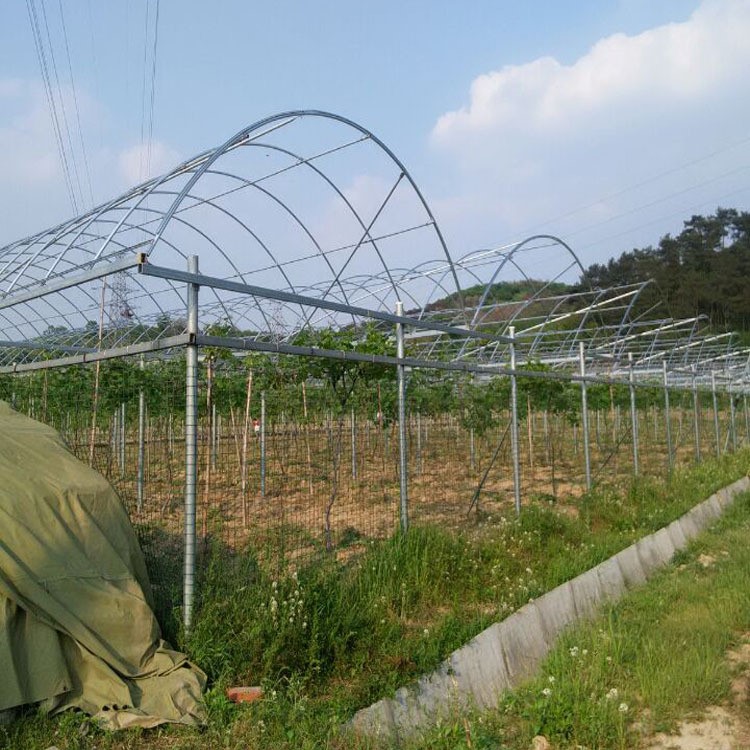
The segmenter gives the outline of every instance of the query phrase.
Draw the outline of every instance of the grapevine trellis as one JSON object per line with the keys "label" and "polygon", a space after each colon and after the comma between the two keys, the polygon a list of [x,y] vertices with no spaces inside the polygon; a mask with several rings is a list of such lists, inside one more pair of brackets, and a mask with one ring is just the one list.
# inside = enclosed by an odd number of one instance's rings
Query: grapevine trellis
{"label": "grapevine trellis", "polygon": [[[568,502],[606,478],[670,472],[680,464],[750,442],[747,398],[750,357],[730,333],[713,333],[706,318],[673,320],[661,309],[639,303],[649,282],[601,290],[566,285],[584,270],[572,249],[555,236],[542,235],[453,259],[431,211],[404,164],[368,130],[339,116],[303,110],[261,120],[208,151],[80,216],[0,249],[0,396],[62,430],[73,450],[116,483],[146,544],[170,561],[183,549],[182,603],[186,625],[192,615],[197,560],[204,544],[219,541],[230,554],[251,546],[259,557],[287,565],[319,552],[347,559],[369,540],[414,522],[455,524],[530,502],[554,502],[575,513]],[[511,280],[524,294],[502,298],[497,283]],[[163,583],[175,586],[174,570]]]}

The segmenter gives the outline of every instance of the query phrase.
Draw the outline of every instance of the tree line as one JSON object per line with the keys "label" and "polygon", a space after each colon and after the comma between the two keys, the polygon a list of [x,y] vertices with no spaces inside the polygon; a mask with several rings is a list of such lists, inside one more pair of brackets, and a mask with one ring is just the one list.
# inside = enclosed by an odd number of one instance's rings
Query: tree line
{"label": "tree line", "polygon": [[627,251],[605,263],[595,263],[585,270],[580,279],[580,288],[602,288],[654,280],[641,294],[635,312],[644,311],[662,301],[673,318],[686,318],[702,315],[709,316],[713,329],[721,331],[733,330],[744,333],[744,341],[750,341],[750,213],[733,209],[718,208],[714,214],[707,216],[695,215],[685,222],[682,231],[675,236],[668,234],[661,238],[658,245]]}

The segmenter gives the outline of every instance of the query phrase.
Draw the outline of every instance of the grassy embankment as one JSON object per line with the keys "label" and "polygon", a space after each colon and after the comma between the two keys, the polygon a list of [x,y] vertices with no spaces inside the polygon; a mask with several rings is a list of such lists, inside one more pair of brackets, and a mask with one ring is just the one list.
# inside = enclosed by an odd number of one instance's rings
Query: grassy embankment
{"label": "grassy embankment", "polygon": [[[376,545],[344,567],[323,561],[275,581],[249,556],[227,562],[218,555],[205,572],[204,591],[208,592],[192,634],[183,645],[212,678],[208,699],[211,721],[202,732],[175,728],[107,735],[83,718],[68,715],[56,720],[30,715],[0,733],[0,743],[10,748],[150,748],[295,748],[368,746],[340,735],[339,726],[358,708],[379,698],[426,671],[484,627],[547,590],[598,563],[636,539],[659,528],[748,470],[750,452],[744,451],[675,475],[669,484],[641,479],[626,496],[604,487],[577,501],[578,515],[557,513],[554,506],[526,507],[518,520],[511,515],[481,519],[472,531],[458,536],[435,528],[415,528],[407,535]],[[463,717],[440,728],[423,747],[527,747],[533,733],[546,733],[557,742],[594,747],[629,747],[628,728],[642,707],[649,707],[649,722],[666,723],[681,709],[716,699],[727,687],[719,656],[738,631],[750,625],[750,606],[743,603],[750,563],[748,520],[750,508],[744,500],[723,523],[737,550],[707,575],[723,575],[722,584],[697,578],[693,592],[679,593],[676,587],[690,577],[661,578],[662,594],[636,594],[599,624],[570,633],[552,656],[541,680],[506,698],[499,714]],[[225,685],[263,682],[267,699],[239,709],[222,698]],[[669,612],[692,603],[694,609],[679,615],[668,650],[648,638],[656,623],[670,620]],[[691,663],[678,666],[674,687],[667,691],[671,666],[680,664],[677,655]]]}

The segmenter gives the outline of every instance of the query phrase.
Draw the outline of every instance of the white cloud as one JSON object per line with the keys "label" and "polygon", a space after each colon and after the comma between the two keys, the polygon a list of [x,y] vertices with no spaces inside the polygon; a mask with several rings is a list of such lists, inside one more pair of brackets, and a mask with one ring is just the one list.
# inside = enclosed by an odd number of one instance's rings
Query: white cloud
{"label": "white cloud", "polygon": [[120,173],[129,188],[153,176],[160,175],[179,163],[180,157],[177,152],[161,141],[154,141],[151,145],[150,151],[147,143],[134,145],[120,152],[118,156],[118,165]]}
{"label": "white cloud", "polygon": [[2,181],[10,183],[32,186],[49,184],[60,177],[59,162],[41,87],[25,86],[17,79],[0,80],[0,107],[5,115],[0,121],[0,151],[3,155]]}
{"label": "white cloud", "polygon": [[[750,115],[750,43],[750,2],[746,0],[705,0],[686,21],[660,26],[632,36],[617,34],[598,40],[584,56],[567,66],[548,56],[480,75],[471,83],[467,106],[441,115],[431,132],[431,144],[455,173],[455,192],[440,201],[448,218],[465,204],[487,236],[510,234],[647,178],[746,136],[746,124]],[[627,208],[622,199],[595,206],[587,220],[606,220]],[[720,169],[715,160],[688,178],[699,182],[712,176],[710,168]],[[677,188],[661,182],[661,194]],[[573,231],[575,224],[563,222],[562,230]]]}
{"label": "white cloud", "polygon": [[[40,81],[0,77],[0,153],[3,159],[0,174],[0,204],[3,210],[3,224],[0,230],[0,246],[30,233],[42,230],[72,216],[73,210],[66,186],[45,92]],[[90,207],[89,178],[93,187],[93,203],[100,203],[115,196],[145,178],[140,176],[141,152],[145,155],[147,150],[138,146],[118,150],[116,146],[94,145],[103,141],[103,132],[115,127],[99,104],[79,88],[77,92],[78,115],[76,115],[72,92],[63,86],[62,96],[70,128],[70,144],[64,134],[69,155],[71,146],[75,157],[75,167],[70,160],[71,177],[81,211]],[[164,142],[155,141],[151,153],[151,174],[159,174],[179,161],[179,155]],[[79,116],[88,158],[84,162],[78,125]]]}
{"label": "white cloud", "polygon": [[587,54],[570,66],[566,66],[549,57],[482,75],[472,82],[468,107],[444,114],[434,128],[433,137],[438,144],[450,147],[469,134],[480,134],[500,129],[547,132],[560,128],[570,129],[581,121],[613,106],[618,108],[647,101],[669,104],[693,101],[733,82],[745,79],[750,59],[750,46],[746,43],[750,30],[750,4],[745,0],[705,2],[686,22],[669,24],[632,36],[617,34],[598,41]]}

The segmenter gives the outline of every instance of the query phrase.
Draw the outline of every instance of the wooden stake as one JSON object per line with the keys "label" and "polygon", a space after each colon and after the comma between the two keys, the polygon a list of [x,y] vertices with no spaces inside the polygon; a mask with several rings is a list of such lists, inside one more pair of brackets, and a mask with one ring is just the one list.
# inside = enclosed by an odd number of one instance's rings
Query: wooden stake
{"label": "wooden stake", "polygon": [[[95,378],[92,408],[92,417],[89,448],[89,465],[93,467],[94,461],[97,416],[99,395],[100,367],[100,360],[97,360],[95,368]],[[98,340],[98,350],[102,349],[104,317],[104,306],[107,283],[107,278],[104,276],[102,287],[100,302]]]}

